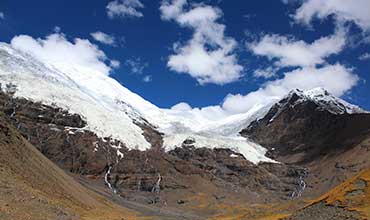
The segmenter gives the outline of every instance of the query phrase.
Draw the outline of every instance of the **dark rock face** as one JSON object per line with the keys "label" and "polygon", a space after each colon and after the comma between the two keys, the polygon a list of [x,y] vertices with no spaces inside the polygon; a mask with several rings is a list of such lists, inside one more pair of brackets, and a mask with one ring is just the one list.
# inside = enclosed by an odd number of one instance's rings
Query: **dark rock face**
{"label": "dark rock face", "polygon": [[300,97],[294,94],[287,99],[282,100],[273,106],[265,117],[252,123],[245,129],[240,132],[240,134],[253,140],[270,150],[268,155],[277,158],[283,158],[289,162],[302,162],[306,163],[334,152],[338,153],[346,150],[356,144],[360,143],[370,132],[370,114],[334,114],[324,109],[315,103],[309,100],[302,102],[295,102]]}
{"label": "dark rock face", "polygon": [[87,123],[78,115],[69,113],[59,108],[44,105],[27,100],[18,98],[16,99],[4,93],[0,93],[0,110],[4,111],[13,124],[24,137],[48,158],[64,169],[73,172],[87,175],[92,174],[96,175],[105,172],[107,165],[112,163],[117,160],[117,151],[109,146],[112,144],[119,145],[118,141],[107,138],[102,139],[98,137],[92,132],[82,129]]}
{"label": "dark rock face", "polygon": [[359,114],[335,114],[333,109],[328,110],[314,102],[309,100],[297,101],[300,97],[297,95],[293,94],[287,98],[282,100],[273,106],[265,117],[252,123],[245,129],[240,132],[244,137],[249,138],[263,146],[269,150],[267,156],[286,163],[304,166],[307,171],[307,175],[305,175],[304,182],[307,186],[303,195],[318,196],[326,192],[363,169],[370,167],[370,150],[368,150],[370,143],[370,114],[363,113]]}
{"label": "dark rock face", "polygon": [[[143,130],[144,135],[153,147],[149,151],[128,150],[123,143],[108,137],[100,138],[92,132],[84,129],[86,122],[78,115],[71,114],[58,108],[44,105],[20,98],[13,98],[10,94],[0,93],[0,109],[6,113],[13,124],[20,132],[26,138],[47,157],[65,170],[110,184],[113,190],[124,197],[130,197],[138,192],[150,194],[158,194],[161,190],[174,191],[181,189],[191,191],[194,186],[187,180],[192,176],[198,176],[204,181],[219,189],[229,188],[234,189],[241,189],[251,194],[258,194],[262,201],[281,199],[289,199],[297,187],[302,168],[295,166],[287,166],[283,164],[261,164],[257,166],[246,160],[243,156],[228,149],[210,149],[204,148],[198,149],[193,147],[194,140],[186,140],[182,146],[167,153],[161,148],[163,142],[161,133],[157,132],[149,123],[137,123]],[[155,197],[151,202],[157,201],[157,197]]]}
{"label": "dark rock face", "polygon": [[149,193],[154,191],[156,184],[160,178],[159,190],[164,190],[176,192],[176,190],[183,189],[191,191],[193,187],[187,180],[192,176],[199,176],[205,181],[219,188],[228,188],[241,189],[259,194],[264,202],[280,199],[289,199],[297,188],[298,182],[303,169],[297,166],[288,166],[281,164],[275,164],[265,163],[257,166],[244,159],[242,155],[235,157],[230,157],[231,153],[237,155],[229,149],[214,149],[185,147],[183,146],[166,153],[154,149],[144,152],[133,150],[126,153],[124,158],[114,165],[109,180],[120,195],[128,197],[127,192],[145,192]]}
{"label": "dark rock face", "polygon": [[260,193],[267,192],[271,197],[287,199],[291,197],[297,185],[297,180],[300,178],[303,168],[296,166],[288,166],[283,164],[267,163],[260,163],[258,166],[246,160],[241,154],[236,153],[229,149],[218,149],[196,148],[189,146],[189,143],[184,143],[187,145],[172,150],[169,154],[173,155],[183,160],[180,166],[176,165],[178,171],[186,174],[190,173],[209,174],[216,184],[224,185],[225,183],[231,183],[237,187]]}

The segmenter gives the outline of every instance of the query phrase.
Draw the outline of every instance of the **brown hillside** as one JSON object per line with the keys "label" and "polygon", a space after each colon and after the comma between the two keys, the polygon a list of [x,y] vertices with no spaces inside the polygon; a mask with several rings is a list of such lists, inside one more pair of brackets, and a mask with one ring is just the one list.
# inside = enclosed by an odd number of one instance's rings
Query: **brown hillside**
{"label": "brown hillside", "polygon": [[30,144],[4,119],[3,114],[0,114],[0,219],[5,220],[23,219],[36,220],[50,219],[57,220],[82,219],[97,220],[108,220],[137,219],[131,211],[117,206],[105,200],[101,197],[89,191],[83,187],[45,157]]}

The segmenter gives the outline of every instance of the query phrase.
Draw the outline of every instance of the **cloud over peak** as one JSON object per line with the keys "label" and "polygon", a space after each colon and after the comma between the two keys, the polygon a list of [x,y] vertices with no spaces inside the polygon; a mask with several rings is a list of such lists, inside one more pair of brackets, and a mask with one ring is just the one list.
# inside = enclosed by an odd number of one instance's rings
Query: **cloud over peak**
{"label": "cloud over peak", "polygon": [[168,1],[164,0],[161,4],[160,8],[162,20],[173,20],[181,26],[189,28],[194,31],[191,39],[185,43],[175,43],[174,48],[175,54],[169,56],[167,65],[172,70],[181,73],[188,74],[194,78],[201,84],[212,83],[221,85],[235,81],[239,79],[243,70],[242,66],[238,64],[237,56],[234,52],[237,43],[233,38],[225,36],[225,25],[218,23],[217,20],[222,17],[222,11],[218,8],[206,5],[189,6],[188,10],[184,7],[189,5],[186,0],[178,0]]}
{"label": "cloud over peak", "polygon": [[257,90],[246,95],[237,94],[235,95],[228,95],[225,99],[222,108],[229,112],[236,113],[240,113],[245,112],[251,108],[257,103],[272,101],[272,100],[280,98],[285,95],[291,90],[297,88],[303,90],[307,90],[322,86],[324,88],[336,96],[341,96],[346,92],[353,88],[358,82],[359,78],[356,74],[352,73],[352,70],[340,64],[335,64],[333,65],[327,65],[321,68],[307,67],[299,68],[289,72],[285,73],[283,77],[279,79],[271,81],[267,81],[262,87]]}

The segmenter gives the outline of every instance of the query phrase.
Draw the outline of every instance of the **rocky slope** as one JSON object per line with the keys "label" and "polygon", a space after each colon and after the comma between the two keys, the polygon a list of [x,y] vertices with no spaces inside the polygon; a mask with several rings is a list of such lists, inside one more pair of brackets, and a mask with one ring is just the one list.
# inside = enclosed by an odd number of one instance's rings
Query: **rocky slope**
{"label": "rocky slope", "polygon": [[[147,205],[163,206],[183,209],[185,207],[190,212],[194,212],[204,217],[204,214],[191,207],[186,206],[195,204],[194,200],[190,198],[204,192],[205,199],[209,201],[230,202],[237,196],[243,195],[243,202],[251,201],[263,203],[290,199],[292,194],[297,191],[297,183],[305,171],[300,166],[293,166],[276,163],[260,163],[258,166],[245,159],[243,155],[228,149],[195,148],[195,139],[188,139],[179,147],[167,152],[160,148],[153,148],[147,151],[133,150],[127,149],[123,143],[110,137],[101,138],[91,131],[84,129],[86,123],[79,115],[73,114],[59,108],[45,105],[22,98],[17,98],[6,92],[0,92],[0,109],[8,116],[9,120],[28,141],[47,157],[68,172],[76,174],[82,182],[88,185],[98,184],[129,201]],[[147,138],[157,139],[158,133],[148,133]],[[199,188],[198,184],[208,186]],[[182,208],[181,203],[188,203]]]}
{"label": "rocky slope", "polygon": [[287,219],[291,220],[320,219],[339,219],[337,220],[346,219],[370,219],[370,170],[366,169],[333,189],[302,209],[293,214]]}
{"label": "rocky slope", "polygon": [[242,135],[251,139],[269,149],[268,155],[276,160],[305,167],[308,174],[305,179],[307,186],[305,193],[311,196],[320,195],[352,176],[364,169],[370,167],[370,114],[355,106],[349,104],[332,96],[322,88],[307,92],[303,92],[298,90],[293,91],[283,99],[272,107],[265,117],[253,122],[245,129],[241,131]]}
{"label": "rocky slope", "polygon": [[128,219],[139,219],[134,212],[109,202],[102,197],[84,188],[46,158],[39,152],[18,133],[15,128],[8,123],[3,114],[4,113],[0,113],[0,201],[0,219],[6,220],[21,219],[39,220],[48,219],[62,220],[77,219],[104,219],[119,220],[123,218]]}
{"label": "rocky slope", "polygon": [[308,91],[308,95],[301,91],[297,90],[293,91],[279,102],[273,106],[267,114],[262,119],[254,121],[245,129],[241,131],[242,135],[252,139],[270,150],[269,155],[284,161],[288,161],[294,163],[306,163],[331,153],[335,152],[344,151],[348,148],[360,143],[369,133],[370,127],[370,114],[360,109],[334,97],[321,88]]}

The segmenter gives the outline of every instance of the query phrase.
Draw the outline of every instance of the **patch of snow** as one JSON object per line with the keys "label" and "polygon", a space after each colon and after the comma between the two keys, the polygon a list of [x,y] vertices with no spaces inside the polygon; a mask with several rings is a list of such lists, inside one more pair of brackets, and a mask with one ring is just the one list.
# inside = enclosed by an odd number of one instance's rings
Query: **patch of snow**
{"label": "patch of snow", "polygon": [[120,159],[124,158],[124,154],[118,149],[117,150],[117,155],[119,158]]}
{"label": "patch of snow", "polygon": [[267,103],[263,104],[258,103],[251,108],[248,112],[240,114],[232,115],[220,121],[215,122],[202,130],[200,133],[204,133],[225,136],[238,136],[239,132],[248,126],[252,122],[260,119],[264,117],[275,102],[276,101],[272,101]]}
{"label": "patch of snow", "polygon": [[95,142],[93,143],[95,147],[94,148],[93,152],[97,152],[99,148],[98,142]]}
{"label": "patch of snow", "polygon": [[257,164],[260,162],[270,162],[274,163],[277,162],[265,156],[267,150],[261,146],[255,143],[249,141],[242,137],[233,137],[213,136],[199,135],[192,133],[184,133],[180,134],[164,135],[164,147],[167,152],[177,147],[181,147],[184,140],[189,139],[187,138],[191,137],[196,141],[193,145],[197,148],[203,148],[201,147],[210,148],[220,148],[231,149],[238,153],[241,153],[246,159],[255,164]]}
{"label": "patch of snow", "polygon": [[58,132],[61,131],[59,128],[55,127],[51,127],[50,130]]}
{"label": "patch of snow", "polygon": [[112,144],[111,147],[117,150],[117,156],[120,158],[118,159],[122,159],[124,156],[124,154],[119,150],[123,148],[122,147],[120,143],[117,145]]}

